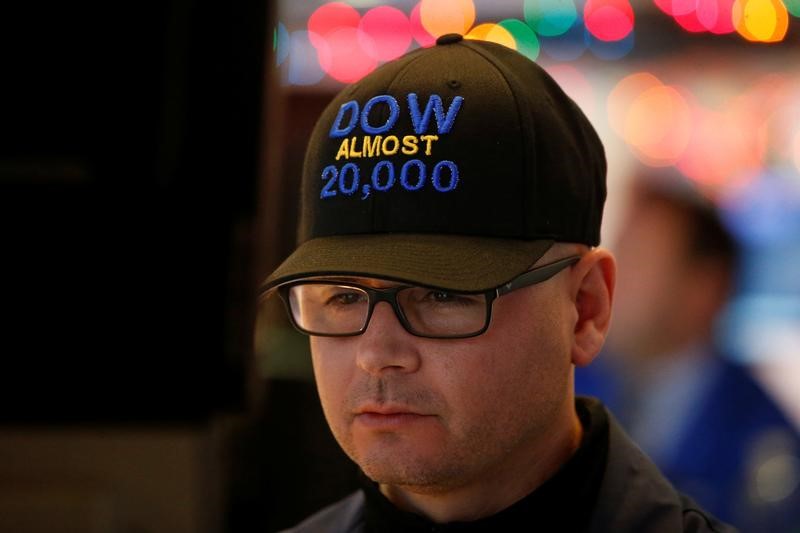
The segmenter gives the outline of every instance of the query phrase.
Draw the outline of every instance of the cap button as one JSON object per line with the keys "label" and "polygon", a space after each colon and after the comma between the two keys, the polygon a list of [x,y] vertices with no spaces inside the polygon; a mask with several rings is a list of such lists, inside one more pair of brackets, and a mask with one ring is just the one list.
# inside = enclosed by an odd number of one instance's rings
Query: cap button
{"label": "cap button", "polygon": [[455,33],[450,33],[439,36],[437,39],[436,42],[437,45],[443,45],[456,43],[463,40],[463,36],[459,34]]}

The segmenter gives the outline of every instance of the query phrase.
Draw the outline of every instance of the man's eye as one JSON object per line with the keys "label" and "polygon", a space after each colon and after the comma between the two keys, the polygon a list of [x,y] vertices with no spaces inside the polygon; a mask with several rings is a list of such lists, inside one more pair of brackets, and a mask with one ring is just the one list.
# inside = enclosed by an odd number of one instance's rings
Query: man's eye
{"label": "man's eye", "polygon": [[327,304],[330,305],[352,305],[366,301],[366,295],[358,292],[344,292],[335,294],[329,298]]}
{"label": "man's eye", "polygon": [[454,293],[445,291],[429,291],[425,296],[424,301],[437,304],[448,305],[468,306],[478,303],[478,298],[474,296]]}
{"label": "man's eye", "polygon": [[433,291],[429,294],[429,298],[437,302],[441,303],[445,303],[454,301],[459,298],[455,295],[447,292],[441,291]]}

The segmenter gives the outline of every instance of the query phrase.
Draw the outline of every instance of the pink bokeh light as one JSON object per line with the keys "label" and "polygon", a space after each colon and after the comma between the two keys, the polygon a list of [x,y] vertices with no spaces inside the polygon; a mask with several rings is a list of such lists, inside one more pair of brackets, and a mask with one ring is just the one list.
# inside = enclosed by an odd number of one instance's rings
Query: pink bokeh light
{"label": "pink bokeh light", "polygon": [[[359,25],[362,46],[368,54],[380,61],[387,61],[397,58],[408,50],[412,39],[410,23],[408,17],[399,9],[389,6],[379,6],[368,11],[362,18]],[[368,39],[364,39],[365,35]]]}

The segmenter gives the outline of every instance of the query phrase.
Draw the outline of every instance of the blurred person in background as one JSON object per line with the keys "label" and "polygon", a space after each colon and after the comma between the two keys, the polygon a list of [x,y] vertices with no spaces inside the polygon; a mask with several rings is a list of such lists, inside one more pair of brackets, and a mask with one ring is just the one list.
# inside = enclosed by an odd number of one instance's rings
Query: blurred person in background
{"label": "blurred person in background", "polygon": [[614,248],[619,273],[612,325],[605,353],[592,366],[576,371],[576,392],[600,397],[619,417],[625,428],[675,485],[717,515],[747,531],[800,531],[800,437],[776,404],[745,369],[720,353],[714,342],[715,323],[734,289],[740,252],[736,239],[726,230],[715,208],[677,174],[649,174],[634,181],[628,212]]}

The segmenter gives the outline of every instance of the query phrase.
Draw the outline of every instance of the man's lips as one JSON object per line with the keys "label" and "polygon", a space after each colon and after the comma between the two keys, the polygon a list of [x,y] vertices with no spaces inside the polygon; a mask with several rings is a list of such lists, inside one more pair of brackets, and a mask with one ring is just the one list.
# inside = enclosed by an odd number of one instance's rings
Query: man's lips
{"label": "man's lips", "polygon": [[383,404],[365,404],[356,409],[356,415],[365,414],[391,415],[400,414],[414,414],[421,415],[423,414],[411,407],[401,405]]}
{"label": "man's lips", "polygon": [[435,416],[421,413],[412,408],[403,406],[381,405],[365,405],[358,408],[355,413],[355,422],[369,428],[382,430],[401,429],[416,423],[431,419]]}

